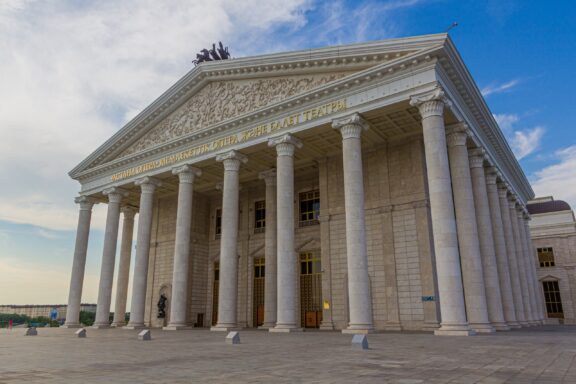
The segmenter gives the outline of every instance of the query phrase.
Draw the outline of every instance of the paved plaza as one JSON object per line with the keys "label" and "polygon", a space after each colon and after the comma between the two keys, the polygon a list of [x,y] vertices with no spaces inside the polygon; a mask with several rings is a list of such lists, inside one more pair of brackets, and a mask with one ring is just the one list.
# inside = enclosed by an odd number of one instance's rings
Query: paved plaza
{"label": "paved plaza", "polygon": [[271,334],[265,331],[249,330],[241,332],[241,345],[225,344],[225,333],[202,330],[180,331],[176,332],[152,330],[152,341],[139,341],[136,331],[111,329],[105,330],[88,329],[87,339],[75,338],[73,329],[39,329],[38,336],[24,337],[24,329],[0,330],[0,383],[201,383],[272,383],[396,383],[400,384],[437,383],[576,383],[576,327],[562,326],[547,326],[536,329],[527,329],[473,337],[440,337],[422,333],[382,333],[369,335],[370,350],[364,351],[351,349],[351,336],[335,332],[309,332],[286,334]]}

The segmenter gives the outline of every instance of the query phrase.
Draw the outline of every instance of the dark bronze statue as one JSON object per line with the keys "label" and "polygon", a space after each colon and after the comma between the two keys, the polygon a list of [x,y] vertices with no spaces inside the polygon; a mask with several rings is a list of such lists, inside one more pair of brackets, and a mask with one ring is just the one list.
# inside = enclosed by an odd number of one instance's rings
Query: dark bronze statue
{"label": "dark bronze statue", "polygon": [[166,312],[165,314],[167,298],[164,294],[161,294],[160,298],[157,305],[158,309],[158,310],[157,318],[165,318],[166,316]]}
{"label": "dark bronze statue", "polygon": [[220,47],[216,48],[216,44],[213,44],[212,49],[208,50],[209,49],[202,49],[199,54],[196,55],[196,60],[193,60],[193,63],[196,65],[206,61],[212,61],[225,60],[230,58],[230,54],[227,47],[223,46],[222,42],[219,42],[219,46]]}

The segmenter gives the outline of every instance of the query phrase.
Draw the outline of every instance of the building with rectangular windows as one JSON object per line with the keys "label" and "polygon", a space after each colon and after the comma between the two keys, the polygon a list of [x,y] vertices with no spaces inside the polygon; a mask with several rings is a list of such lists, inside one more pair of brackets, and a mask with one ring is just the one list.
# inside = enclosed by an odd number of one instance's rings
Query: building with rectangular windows
{"label": "building with rectangular windows", "polygon": [[552,323],[557,322],[568,324],[576,324],[575,304],[576,296],[576,221],[573,210],[566,202],[559,200],[554,200],[552,196],[548,196],[531,200],[527,206],[532,218],[530,225],[530,230],[534,246],[537,252],[537,277],[544,295],[544,300],[548,321]]}
{"label": "building with rectangular windows", "polygon": [[[80,184],[78,233],[71,280],[67,326],[78,326],[77,308],[80,301],[92,204],[107,204],[108,208],[95,327],[107,327],[110,309],[117,314],[112,326],[129,328],[160,327],[170,330],[207,326],[216,331],[259,326],[274,332],[290,332],[311,328],[366,334],[375,330],[428,330],[440,335],[465,335],[541,324],[544,316],[531,254],[526,203],[535,196],[524,174],[453,43],[446,34],[438,34],[200,63],[69,173]],[[123,323],[127,302],[131,304],[129,325]],[[164,318],[158,307],[161,297],[166,297]],[[137,242],[135,255],[130,255],[133,231]],[[134,263],[134,280],[128,281],[129,264]],[[140,216],[137,231],[133,227],[135,213]],[[120,223],[125,234],[117,246]],[[110,308],[112,294],[116,295],[116,308]],[[132,284],[132,298],[127,298],[127,285]],[[114,269],[118,268],[118,281],[113,282]]]}

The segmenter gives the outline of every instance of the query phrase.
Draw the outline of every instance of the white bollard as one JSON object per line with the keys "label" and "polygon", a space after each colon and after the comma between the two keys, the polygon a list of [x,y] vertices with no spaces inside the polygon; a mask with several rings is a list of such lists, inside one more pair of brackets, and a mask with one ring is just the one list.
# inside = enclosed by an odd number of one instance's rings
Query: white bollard
{"label": "white bollard", "polygon": [[37,331],[36,327],[28,327],[25,332],[25,336],[36,336],[38,334]]}
{"label": "white bollard", "polygon": [[86,336],[86,329],[84,328],[80,328],[82,329],[78,329],[75,333],[75,336],[79,338],[85,338]]}
{"label": "white bollard", "polygon": [[368,343],[367,336],[362,334],[357,334],[353,336],[351,344],[353,350],[368,350],[369,348]]}
{"label": "white bollard", "polygon": [[138,335],[138,339],[143,341],[147,341],[151,340],[151,334],[150,330],[146,329],[144,330],[142,330]]}
{"label": "white bollard", "polygon": [[239,332],[235,331],[232,331],[231,333],[230,331],[226,337],[226,343],[229,344],[240,344],[240,337]]}

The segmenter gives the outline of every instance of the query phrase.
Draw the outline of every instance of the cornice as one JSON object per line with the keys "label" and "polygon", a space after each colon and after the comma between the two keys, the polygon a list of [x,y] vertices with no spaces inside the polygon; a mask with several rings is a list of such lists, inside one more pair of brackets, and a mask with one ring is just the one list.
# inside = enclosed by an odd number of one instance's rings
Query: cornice
{"label": "cornice", "polygon": [[[279,103],[252,112],[213,126],[219,131],[274,112],[275,108],[282,110],[290,107],[290,103],[302,103],[301,97],[316,98],[335,91],[340,87],[349,88],[370,80],[361,70],[384,64],[388,72],[401,71],[410,66],[417,65],[418,61],[410,63],[402,63],[395,68],[394,64],[409,58],[413,60],[425,60],[419,55],[428,49],[441,47],[447,38],[445,34],[432,35],[323,48],[221,61],[206,62],[194,68],[84,160],[68,173],[72,178],[79,179],[89,168],[96,168],[104,160],[118,153],[137,138],[139,134],[154,126],[191,96],[212,81],[229,80],[251,77],[293,75],[317,72],[354,70],[358,68],[361,72],[346,77],[340,81],[333,82],[312,91],[286,99]],[[195,132],[195,136],[207,132],[209,128]]]}

